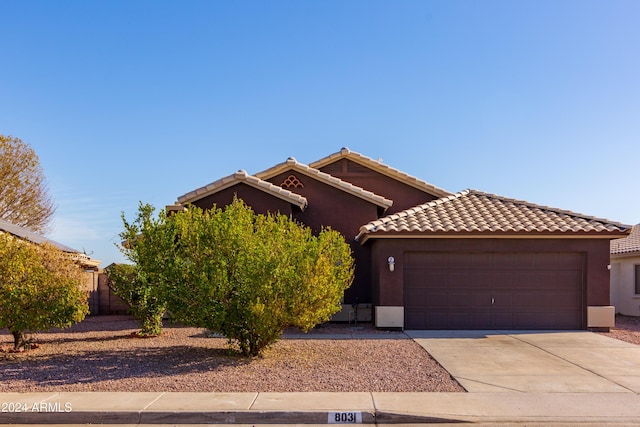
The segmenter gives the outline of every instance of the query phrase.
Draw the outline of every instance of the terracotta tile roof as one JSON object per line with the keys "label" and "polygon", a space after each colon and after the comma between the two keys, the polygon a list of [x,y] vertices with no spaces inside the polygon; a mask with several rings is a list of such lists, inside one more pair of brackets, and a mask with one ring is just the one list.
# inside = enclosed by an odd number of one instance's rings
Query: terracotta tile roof
{"label": "terracotta tile roof", "polygon": [[16,225],[4,220],[0,219],[0,233],[5,232],[24,240],[37,244],[41,244],[48,243],[62,251],[70,254],[71,258],[87,266],[96,267],[101,263],[101,261],[93,259],[89,256],[75,249],[45,237],[37,233],[31,231],[23,227]]}
{"label": "terracotta tile roof", "polygon": [[266,180],[288,170],[294,170],[300,173],[308,176],[326,184],[334,187],[385,208],[392,206],[393,201],[376,194],[335,177],[304,164],[300,163],[294,158],[290,157],[286,161],[264,171],[256,174],[256,177]]}
{"label": "terracotta tile roof", "polygon": [[640,224],[633,226],[633,227],[630,235],[624,238],[612,240],[610,243],[610,250],[611,254],[623,254],[636,252],[640,252]]}
{"label": "terracotta tile roof", "polygon": [[344,147],[338,152],[316,161],[309,164],[311,168],[319,169],[342,158],[346,158],[352,161],[369,168],[375,171],[419,189],[437,197],[443,197],[451,195],[452,193],[431,184],[385,164],[381,160],[376,160],[356,152],[352,151],[348,148]]}
{"label": "terracotta tile roof", "polygon": [[241,183],[248,185],[291,203],[303,210],[307,205],[307,199],[302,196],[263,180],[255,176],[249,175],[245,170],[240,170],[233,174],[222,178],[207,185],[178,197],[178,203],[183,204],[192,203],[205,197],[232,186]]}
{"label": "terracotta tile roof", "polygon": [[372,234],[383,232],[412,234],[411,233],[435,234],[466,233],[474,234],[487,233],[525,233],[530,232],[547,234],[552,233],[595,233],[602,237],[629,233],[630,226],[569,211],[537,205],[529,202],[512,199],[473,190],[466,190],[459,193],[436,200],[371,222],[361,227],[357,238],[363,242],[369,237],[379,237]]}

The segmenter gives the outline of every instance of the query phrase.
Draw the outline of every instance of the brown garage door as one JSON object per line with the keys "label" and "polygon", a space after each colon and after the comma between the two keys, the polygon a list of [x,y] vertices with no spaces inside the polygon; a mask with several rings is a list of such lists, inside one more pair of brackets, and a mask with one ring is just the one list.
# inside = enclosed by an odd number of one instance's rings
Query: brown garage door
{"label": "brown garage door", "polygon": [[585,312],[583,300],[583,256],[579,253],[459,253],[407,252],[404,257],[404,288],[405,328],[410,329],[583,329],[585,325]]}

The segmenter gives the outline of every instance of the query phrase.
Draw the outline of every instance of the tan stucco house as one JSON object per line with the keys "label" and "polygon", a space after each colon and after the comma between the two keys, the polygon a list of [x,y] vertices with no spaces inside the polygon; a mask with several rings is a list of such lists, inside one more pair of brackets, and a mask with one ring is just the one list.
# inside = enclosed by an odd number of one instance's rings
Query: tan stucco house
{"label": "tan stucco house", "polygon": [[610,249],[611,255],[611,301],[617,313],[632,316],[640,316],[640,224],[634,226],[631,233],[628,237],[611,241]]}

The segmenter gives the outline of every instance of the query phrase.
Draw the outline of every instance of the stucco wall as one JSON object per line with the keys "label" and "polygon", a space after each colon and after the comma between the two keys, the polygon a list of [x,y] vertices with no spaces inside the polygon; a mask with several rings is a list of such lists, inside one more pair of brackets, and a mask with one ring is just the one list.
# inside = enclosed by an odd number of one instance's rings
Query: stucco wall
{"label": "stucco wall", "polygon": [[387,215],[401,211],[436,199],[437,197],[433,195],[397,180],[384,175],[347,159],[342,159],[321,168],[319,170],[361,187],[383,197],[393,200],[393,205],[386,212]]}
{"label": "stucco wall", "polygon": [[624,256],[624,257],[613,255],[611,257],[611,301],[615,308],[617,313],[632,316],[640,316],[640,295],[635,295],[635,280],[634,265],[640,265],[640,253],[635,256]]}
{"label": "stucco wall", "polygon": [[290,203],[265,192],[245,184],[240,183],[203,198],[193,203],[202,209],[210,209],[215,205],[218,207],[223,207],[232,203],[234,196],[240,198],[256,212],[262,214],[269,212],[278,212],[284,215],[292,215],[293,209]]}

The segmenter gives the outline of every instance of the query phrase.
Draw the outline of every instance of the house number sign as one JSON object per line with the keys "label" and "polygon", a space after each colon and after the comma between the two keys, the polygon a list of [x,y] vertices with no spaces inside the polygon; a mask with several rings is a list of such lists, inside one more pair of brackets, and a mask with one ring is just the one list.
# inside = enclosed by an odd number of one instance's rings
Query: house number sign
{"label": "house number sign", "polygon": [[362,424],[362,412],[328,412],[328,424]]}

